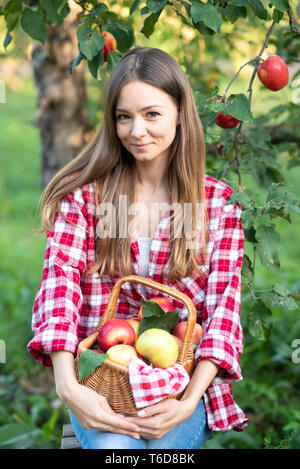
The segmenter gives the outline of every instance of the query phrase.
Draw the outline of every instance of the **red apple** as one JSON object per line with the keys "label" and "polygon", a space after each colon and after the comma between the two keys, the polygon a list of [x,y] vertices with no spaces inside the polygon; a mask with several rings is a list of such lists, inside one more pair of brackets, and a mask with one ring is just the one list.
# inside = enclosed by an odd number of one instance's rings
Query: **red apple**
{"label": "red apple", "polygon": [[108,358],[120,364],[124,365],[124,366],[128,364],[129,362],[133,357],[133,356],[137,356],[137,353],[134,347],[130,345],[124,344],[118,344],[109,348],[107,351]]}
{"label": "red apple", "polygon": [[97,341],[100,348],[105,352],[114,345],[121,344],[125,344],[133,346],[135,342],[135,331],[133,328],[126,320],[114,318],[106,322],[102,327],[98,335]]}
{"label": "red apple", "polygon": [[[187,326],[188,322],[187,321],[184,321],[177,323],[174,327],[171,332],[174,335],[178,337],[183,341],[184,339],[185,333]],[[199,345],[201,339],[203,334],[203,330],[201,325],[198,323],[196,323],[194,329],[192,336],[192,343],[196,345],[196,346]]]}
{"label": "red apple", "polygon": [[[170,311],[174,311],[176,308],[173,306],[172,301],[167,298],[163,297],[154,297],[149,300],[155,302],[160,305],[162,309],[166,312]],[[143,316],[142,315],[143,306],[141,306],[141,307],[138,314],[138,320],[141,321]]]}
{"label": "red apple", "polygon": [[277,91],[283,88],[288,84],[289,78],[289,73],[288,68],[284,60],[280,56],[276,55],[271,55],[263,62],[259,66],[257,72],[259,78],[263,85],[267,88],[273,91]]}
{"label": "red apple", "polygon": [[224,129],[227,129],[236,127],[241,121],[234,117],[229,114],[224,115],[220,110],[217,114],[216,123],[219,126]]}
{"label": "red apple", "polygon": [[109,51],[113,51],[116,50],[117,46],[116,40],[114,36],[109,32],[107,31],[105,31],[101,33],[105,39],[105,43],[103,47],[103,53],[104,59],[105,61],[109,52]]}
{"label": "red apple", "polygon": [[148,360],[149,360],[153,367],[163,368],[164,369],[173,366],[177,359],[178,355],[178,347],[175,339],[168,331],[157,328],[151,328],[143,332],[139,337],[136,344],[136,348],[137,352]]}

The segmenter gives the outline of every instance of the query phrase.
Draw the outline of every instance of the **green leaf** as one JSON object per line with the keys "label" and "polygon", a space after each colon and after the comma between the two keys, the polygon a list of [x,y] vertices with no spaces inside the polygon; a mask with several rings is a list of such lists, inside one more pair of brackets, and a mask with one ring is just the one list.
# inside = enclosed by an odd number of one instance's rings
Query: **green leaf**
{"label": "green leaf", "polygon": [[284,14],[284,12],[282,12],[279,10],[275,8],[273,12],[273,16],[272,17],[275,22],[275,23],[279,23],[282,18],[283,18]]}
{"label": "green leaf", "polygon": [[121,53],[125,53],[132,46],[134,42],[134,33],[132,28],[126,25],[114,22],[107,25],[106,30],[110,32],[115,37],[117,44],[117,48]]}
{"label": "green leaf", "polygon": [[270,136],[266,131],[261,128],[257,126],[253,127],[250,127],[246,129],[245,134],[249,142],[254,149],[259,149],[266,150],[270,148],[271,140]]}
{"label": "green leaf", "polygon": [[99,80],[101,79],[100,74],[100,67],[104,64],[104,60],[103,51],[102,48],[99,53],[90,61],[88,61],[88,67],[90,71],[90,72],[95,79]]}
{"label": "green leaf", "polygon": [[6,50],[8,46],[11,42],[13,38],[8,30],[7,30],[3,44],[3,45]]}
{"label": "green leaf", "polygon": [[163,9],[167,2],[167,0],[148,0],[146,3],[146,4],[148,8],[152,13],[156,13],[161,10]]}
{"label": "green leaf", "polygon": [[280,263],[278,255],[279,249],[280,251],[281,238],[279,234],[275,229],[273,225],[268,225],[264,224],[259,226],[256,231],[256,238],[258,242],[256,248],[261,260],[262,264],[270,270],[274,271],[278,271],[280,268]]}
{"label": "green leaf", "polygon": [[34,425],[26,423],[13,423],[11,424],[2,425],[0,429],[0,449],[27,449],[32,447],[37,438],[42,436],[42,431]]}
{"label": "green leaf", "polygon": [[56,23],[59,19],[59,15],[57,10],[60,8],[64,0],[50,0],[52,1],[46,0],[39,0],[40,5],[42,9],[46,12],[47,19],[49,23]]}
{"label": "green leaf", "polygon": [[114,69],[115,67],[118,63],[122,57],[122,55],[117,51],[110,51],[107,56],[107,70],[110,74]]}
{"label": "green leaf", "polygon": [[241,93],[242,94],[232,94],[229,96],[222,112],[224,115],[229,114],[238,119],[244,121],[251,120],[252,118],[250,111],[250,106],[249,99],[245,95]]}
{"label": "green leaf", "polygon": [[292,211],[300,215],[300,199],[294,194],[288,191],[286,184],[282,183],[272,183],[268,191],[268,195],[266,199],[266,206],[267,210],[285,208],[289,211]]}
{"label": "green leaf", "polygon": [[20,2],[11,0],[7,2],[3,10],[3,14],[5,18],[7,29],[9,32],[13,30],[17,24],[18,23],[18,19],[22,11],[22,6]]}
{"label": "green leaf", "polygon": [[296,302],[295,301],[291,296],[287,295],[279,295],[273,288],[273,292],[269,293],[261,294],[261,296],[266,304],[270,306],[270,308],[282,310],[283,312],[287,310],[293,310],[300,309]]}
{"label": "green leaf", "polygon": [[23,29],[30,37],[43,43],[45,42],[47,34],[46,26],[43,17],[39,14],[32,10],[27,7],[23,12],[20,18],[20,23]]}
{"label": "green leaf", "polygon": [[232,5],[239,6],[244,6],[248,4],[249,2],[249,0],[232,0]]}
{"label": "green leaf", "polygon": [[287,0],[270,0],[270,1],[269,5],[273,6],[278,10],[281,12],[286,12],[289,7],[289,1]]}
{"label": "green leaf", "polygon": [[253,201],[252,197],[245,191],[240,191],[242,192],[235,192],[231,194],[226,204],[227,205],[234,203],[239,203],[244,209],[248,209],[252,207]]}
{"label": "green leaf", "polygon": [[221,130],[219,126],[215,125],[214,126],[210,126],[206,128],[205,133],[205,141],[207,144],[211,144],[219,141],[220,140]]}
{"label": "green leaf", "polygon": [[92,29],[90,25],[86,24],[82,24],[77,31],[77,37],[80,51],[87,60],[90,61],[96,56],[103,47],[105,43],[105,39],[99,32],[96,28]]}
{"label": "green leaf", "polygon": [[131,7],[130,6],[130,11],[129,15],[131,16],[138,7],[141,0],[135,0]]}
{"label": "green leaf", "polygon": [[246,279],[248,283],[252,282],[254,278],[254,272],[252,264],[250,259],[245,253],[243,257],[242,272],[242,276]]}
{"label": "green leaf", "polygon": [[83,57],[81,53],[79,53],[77,57],[72,60],[69,65],[69,68],[71,75],[75,67],[77,67],[81,62],[84,57]]}
{"label": "green leaf", "polygon": [[235,23],[239,18],[246,18],[247,16],[247,11],[245,7],[244,6],[238,7],[240,6],[226,5],[226,9],[225,7],[223,14],[226,15],[224,16],[230,20],[231,24]]}
{"label": "green leaf", "polygon": [[78,363],[78,370],[79,374],[78,381],[80,381],[93,373],[97,367],[101,366],[102,364],[108,356],[106,353],[99,354],[94,351],[89,349],[81,353]]}
{"label": "green leaf", "polygon": [[171,333],[171,331],[175,325],[179,322],[179,309],[167,312],[164,312],[164,316],[158,316],[160,317],[155,316],[145,317],[141,320],[139,328],[139,336],[145,331],[152,328],[157,328],[165,330]]}
{"label": "green leaf", "polygon": [[260,0],[250,0],[249,4],[253,9],[255,13],[260,19],[267,20],[268,18],[268,12]]}
{"label": "green leaf", "polygon": [[254,338],[262,340],[266,340],[270,335],[272,327],[272,313],[270,309],[266,307],[265,303],[261,299],[253,301],[249,309],[247,320],[247,325],[249,332]]}
{"label": "green leaf", "polygon": [[143,311],[143,317],[140,323],[139,328],[139,335],[146,330],[152,328],[158,328],[163,329],[171,333],[171,331],[177,322],[179,322],[179,309],[172,311],[165,312],[158,303],[150,300],[146,301],[142,299]]}
{"label": "green leaf", "polygon": [[141,32],[148,38],[153,34],[155,25],[158,20],[162,10],[158,11],[160,12],[155,13],[151,13],[145,20]]}
{"label": "green leaf", "polygon": [[220,32],[220,28],[223,23],[222,16],[214,6],[210,3],[203,3],[199,1],[195,1],[192,5],[190,11],[191,16],[194,22],[197,23],[201,21],[203,22],[205,26],[209,28],[215,32]]}

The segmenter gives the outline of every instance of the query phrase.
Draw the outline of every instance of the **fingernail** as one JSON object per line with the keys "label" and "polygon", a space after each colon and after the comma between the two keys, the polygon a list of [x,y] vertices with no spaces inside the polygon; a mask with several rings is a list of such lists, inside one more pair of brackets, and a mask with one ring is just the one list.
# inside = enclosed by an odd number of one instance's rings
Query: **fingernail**
{"label": "fingernail", "polygon": [[140,411],[136,414],[140,417],[145,417],[146,416],[146,412],[143,410]]}
{"label": "fingernail", "polygon": [[134,436],[135,439],[140,439],[140,435],[136,434]]}

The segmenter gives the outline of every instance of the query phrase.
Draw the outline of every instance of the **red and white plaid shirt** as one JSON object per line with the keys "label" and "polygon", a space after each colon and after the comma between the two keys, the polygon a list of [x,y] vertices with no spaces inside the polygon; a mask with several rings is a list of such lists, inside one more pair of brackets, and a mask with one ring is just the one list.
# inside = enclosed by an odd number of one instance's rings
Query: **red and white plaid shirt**
{"label": "red and white plaid shirt", "polygon": [[[233,189],[224,183],[205,174],[206,201],[209,219],[209,238],[207,248],[208,260],[203,269],[205,279],[196,274],[181,279],[181,283],[169,281],[166,275],[166,266],[170,252],[168,215],[164,215],[156,228],[151,246],[148,278],[175,288],[183,292],[193,300],[197,311],[197,320],[203,326],[203,338],[195,352],[195,360],[209,359],[220,366],[219,372],[207,389],[204,395],[209,427],[213,430],[242,430],[249,424],[249,420],[233,399],[232,383],[242,379],[239,360],[243,347],[243,334],[240,321],[241,297],[241,271],[244,247],[244,236],[241,220],[242,208],[237,204],[226,204]],[[97,274],[88,275],[84,272],[95,262],[96,215],[95,184],[91,183],[74,191],[63,199],[61,209],[64,216],[78,226],[71,225],[57,212],[55,217],[54,230],[47,233],[47,241],[42,278],[33,307],[32,327],[34,336],[28,345],[29,352],[36,361],[46,366],[52,366],[49,352],[61,350],[70,351],[75,355],[79,341],[94,332],[105,309],[118,276],[103,275],[102,279],[97,279]],[[155,296],[168,296],[147,286],[145,298],[142,293],[140,284],[125,282],[121,288],[118,300],[117,318],[125,318],[138,315],[142,297],[148,300]],[[131,235],[132,274],[138,275],[139,251],[137,237]],[[181,309],[180,320],[187,320],[188,310],[178,299],[168,297],[176,308]]]}

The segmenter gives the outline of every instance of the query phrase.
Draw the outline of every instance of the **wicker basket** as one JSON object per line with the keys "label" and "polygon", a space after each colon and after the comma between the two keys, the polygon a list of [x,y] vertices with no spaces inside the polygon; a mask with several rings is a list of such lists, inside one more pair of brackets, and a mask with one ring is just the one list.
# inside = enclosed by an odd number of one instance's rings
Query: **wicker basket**
{"label": "wicker basket", "polygon": [[[97,337],[101,328],[107,321],[116,317],[117,301],[122,284],[126,282],[133,282],[142,284],[164,293],[181,301],[187,306],[188,312],[188,323],[182,347],[177,359],[177,363],[181,364],[191,377],[194,369],[194,357],[192,340],[192,335],[196,321],[196,309],[194,304],[190,298],[185,294],[175,289],[146,278],[134,275],[129,275],[123,277],[115,284],[106,310],[99,323],[95,332],[83,340],[79,343],[75,363],[76,374],[78,380],[78,361],[81,353],[90,348],[97,343]],[[135,405],[128,374],[128,368],[107,358],[91,375],[81,380],[79,383],[95,390],[98,393],[106,397],[111,408],[116,412],[125,415],[136,415],[138,410]],[[183,393],[169,397],[180,399]]]}

